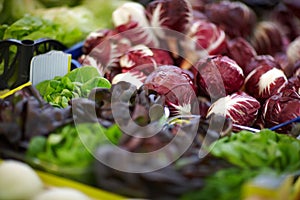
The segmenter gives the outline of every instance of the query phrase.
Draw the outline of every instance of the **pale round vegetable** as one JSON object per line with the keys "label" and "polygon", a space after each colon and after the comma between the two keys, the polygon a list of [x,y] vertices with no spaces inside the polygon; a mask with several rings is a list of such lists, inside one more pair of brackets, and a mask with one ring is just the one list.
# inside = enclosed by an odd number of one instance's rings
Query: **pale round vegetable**
{"label": "pale round vegetable", "polygon": [[79,191],[71,188],[53,188],[46,190],[36,195],[32,200],[90,200],[90,198],[86,196],[86,195]]}
{"label": "pale round vegetable", "polygon": [[30,166],[24,163],[18,161],[12,160],[8,160],[1,163],[0,164],[0,199],[7,200],[11,200],[22,199],[26,200],[31,198],[38,193],[43,189],[43,184],[40,178]]}

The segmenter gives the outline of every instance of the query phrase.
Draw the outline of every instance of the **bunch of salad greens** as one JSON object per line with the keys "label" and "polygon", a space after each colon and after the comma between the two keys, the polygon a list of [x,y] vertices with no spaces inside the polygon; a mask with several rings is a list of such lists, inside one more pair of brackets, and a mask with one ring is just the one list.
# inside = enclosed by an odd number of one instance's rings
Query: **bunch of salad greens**
{"label": "bunch of salad greens", "polygon": [[83,6],[77,6],[72,8],[66,7],[58,7],[43,9],[38,9],[30,15],[38,18],[49,21],[60,28],[62,32],[59,34],[55,34],[53,35],[59,37],[58,41],[60,41],[68,47],[72,46],[72,45],[85,39],[87,35],[91,32],[103,27],[104,25],[101,20],[96,18],[90,10]]}
{"label": "bunch of salad greens", "polygon": [[[9,26],[2,26],[3,32],[3,39],[9,39],[11,38],[20,40],[31,39],[33,40],[41,38],[50,38],[58,40],[62,39],[63,34],[65,34],[63,28],[57,24],[54,23],[49,20],[43,19],[42,18],[28,15],[25,15],[24,17],[18,20],[11,25]],[[6,27],[6,29],[3,28]]]}
{"label": "bunch of salad greens", "polygon": [[84,167],[90,165],[93,159],[92,153],[99,145],[104,144],[118,144],[119,141],[122,135],[121,131],[117,125],[113,125],[109,128],[105,128],[98,123],[83,123],[75,125],[70,124],[58,129],[52,133],[50,133],[48,137],[38,136],[32,138],[29,144],[26,154],[27,158],[36,158],[43,162],[49,163],[60,166]]}
{"label": "bunch of salad greens", "polygon": [[97,87],[106,88],[110,88],[111,86],[110,82],[106,79],[101,76],[96,68],[91,66],[87,66],[79,68],[73,70],[62,77],[56,77],[53,79],[44,81],[36,85],[36,88],[40,93],[44,100],[48,102],[52,105],[56,107],[64,108],[68,106],[68,103],[72,98],[87,97],[90,92],[93,88],[99,88]]}
{"label": "bunch of salad greens", "polygon": [[205,186],[200,190],[192,191],[183,195],[180,199],[199,200],[230,200],[234,199],[237,200],[241,199],[241,191],[243,184],[260,174],[269,173],[276,175],[295,172],[300,168],[300,141],[287,135],[277,133],[268,129],[264,129],[255,134],[247,131],[241,131],[220,139],[211,145],[211,154],[217,157],[225,159],[234,165],[234,167],[223,169],[205,179]]}
{"label": "bunch of salad greens", "polygon": [[268,129],[262,129],[259,133],[255,134],[247,131],[242,131],[238,133],[223,138],[215,142],[211,147],[211,153],[215,156],[220,157],[225,159],[231,163],[242,168],[249,169],[255,169],[268,168],[273,169],[279,172],[287,172],[296,170],[300,168],[300,141],[290,136],[282,134],[277,133]]}
{"label": "bunch of salad greens", "polygon": [[9,39],[11,38],[21,40],[29,39],[32,40],[36,40],[42,38],[49,38],[57,40],[61,42],[68,47],[69,47],[82,40],[92,31],[94,31],[100,27],[99,21],[96,20],[94,16],[87,8],[83,7],[76,7],[72,8],[63,7],[59,8],[38,9],[33,13],[28,13],[21,18],[14,22],[8,26],[3,24],[2,29],[3,35],[2,39]]}

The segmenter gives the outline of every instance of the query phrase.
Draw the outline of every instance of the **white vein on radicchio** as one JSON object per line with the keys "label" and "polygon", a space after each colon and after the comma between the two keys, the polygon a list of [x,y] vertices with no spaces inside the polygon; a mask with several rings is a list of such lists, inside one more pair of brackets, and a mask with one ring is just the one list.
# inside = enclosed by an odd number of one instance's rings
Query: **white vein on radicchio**
{"label": "white vein on radicchio", "polygon": [[119,66],[121,73],[112,78],[112,83],[114,84],[121,81],[125,81],[134,84],[138,88],[142,86],[146,79],[148,75],[154,71],[158,67],[162,65],[172,65],[174,62],[168,51],[160,49],[150,48],[142,44],[139,45],[136,45],[128,49],[129,50],[120,56],[119,62]]}
{"label": "white vein on radicchio", "polygon": [[127,51],[132,45],[129,39],[124,37],[113,30],[109,30],[103,29],[105,30],[99,30],[92,33],[85,39],[83,48],[84,54],[79,58],[79,62],[84,66],[88,65],[98,68],[100,72],[104,75],[108,76],[109,81],[111,73],[112,75],[118,66],[119,59],[121,55]]}
{"label": "white vein on radicchio", "polygon": [[187,37],[192,40],[192,42],[187,44],[183,43],[182,45],[186,48],[190,48],[195,51],[201,51],[205,50],[210,55],[222,54],[224,52],[225,48],[226,40],[226,36],[224,31],[213,23],[207,20],[194,20],[187,32]]}
{"label": "white vein on radicchio", "polygon": [[287,78],[282,70],[279,69],[275,67],[268,65],[260,65],[248,74],[245,80],[245,90],[246,92],[260,101],[263,102],[270,97],[280,92],[284,89],[288,82]]}

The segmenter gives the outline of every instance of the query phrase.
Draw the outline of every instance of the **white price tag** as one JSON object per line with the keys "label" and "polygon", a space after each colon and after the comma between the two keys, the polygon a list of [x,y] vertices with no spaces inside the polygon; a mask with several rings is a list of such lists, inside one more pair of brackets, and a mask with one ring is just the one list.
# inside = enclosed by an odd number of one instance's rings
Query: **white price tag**
{"label": "white price tag", "polygon": [[30,68],[30,81],[32,84],[34,86],[43,81],[52,79],[57,76],[63,76],[69,72],[71,67],[71,54],[68,54],[61,51],[51,50],[53,51],[47,52],[48,53],[38,55],[32,58]]}

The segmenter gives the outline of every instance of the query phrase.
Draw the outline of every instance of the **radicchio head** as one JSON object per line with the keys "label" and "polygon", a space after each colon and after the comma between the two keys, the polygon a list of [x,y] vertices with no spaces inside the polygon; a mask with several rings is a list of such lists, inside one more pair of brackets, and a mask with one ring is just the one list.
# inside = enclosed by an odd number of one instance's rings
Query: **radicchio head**
{"label": "radicchio head", "polygon": [[121,56],[119,62],[120,67],[121,67],[123,72],[126,72],[130,70],[134,70],[135,69],[139,71],[143,71],[146,75],[149,75],[156,68],[161,65],[171,65],[173,64],[173,60],[170,55],[169,52],[163,50],[150,48],[144,45],[137,45],[128,49],[128,51]]}
{"label": "radicchio head", "polygon": [[[83,54],[79,59],[80,63],[84,66],[84,65],[88,65],[93,66],[99,69],[99,72],[103,73],[103,74],[111,70],[111,68],[116,67],[119,60],[119,57],[129,49],[132,45],[130,41],[126,38],[123,37],[119,34],[110,33],[108,32],[105,36],[101,37],[96,37],[94,40],[93,37],[92,37],[86,41],[86,52],[88,52],[88,54]],[[107,31],[103,31],[104,34]]]}
{"label": "radicchio head", "polygon": [[293,65],[298,61],[300,61],[300,36],[298,36],[295,40],[290,43],[287,49],[287,54],[289,62]]}
{"label": "radicchio head", "polygon": [[245,67],[248,65],[252,58],[256,56],[257,54],[255,50],[248,41],[241,37],[237,37],[237,38],[230,40],[227,43],[227,51],[228,56],[237,62],[237,63],[243,70],[244,72]]}
{"label": "radicchio head", "polygon": [[[265,103],[263,107],[262,113],[262,117],[264,124],[265,128],[269,128],[292,119],[300,116],[300,97],[298,93],[293,90],[288,90],[288,89],[281,92],[279,93],[274,95],[268,99]],[[277,131],[283,133],[287,133],[292,127],[290,124],[289,126],[285,126],[285,128],[276,130]]]}
{"label": "radicchio head", "polygon": [[249,63],[243,69],[245,76],[246,76],[255,69],[263,65],[267,65],[268,66],[277,68],[281,69],[281,67],[277,61],[275,60],[273,56],[269,55],[257,55],[259,56],[252,57]]}
{"label": "radicchio head", "polygon": [[121,56],[119,60],[119,67],[121,73],[116,75],[111,82],[114,84],[121,81],[126,81],[131,83],[138,88],[140,88],[144,82],[147,76],[151,73],[158,67],[162,65],[172,65],[174,64],[173,60],[168,52],[164,50],[160,49],[152,49],[144,45],[137,45],[128,49],[128,51]]}
{"label": "radicchio head", "polygon": [[[176,66],[170,65],[164,65],[159,67],[147,77],[144,85],[146,90],[153,91],[160,95],[164,95],[166,98],[166,103],[169,107],[172,114],[196,114],[195,112],[198,112],[199,107],[197,104],[197,97],[195,92],[195,88],[192,80],[182,69]],[[194,110],[196,105],[197,107],[195,111]]]}
{"label": "radicchio head", "polygon": [[146,9],[148,18],[152,27],[155,28],[155,31],[159,38],[165,38],[165,31],[159,28],[170,29],[181,33],[185,33],[190,25],[192,18],[192,8],[188,0],[155,0],[147,5]]}
{"label": "radicchio head", "polygon": [[223,53],[225,49],[226,45],[226,36],[224,31],[213,23],[206,20],[195,20],[192,24],[187,33],[187,38],[192,40],[191,41],[190,43],[185,41],[183,45],[186,49],[191,49],[195,51],[201,51],[205,50],[210,55],[214,55]]}
{"label": "radicchio head", "polygon": [[233,38],[241,36],[242,37],[248,37],[252,31],[253,28],[256,22],[256,16],[253,10],[243,3],[236,1],[232,2],[228,1],[222,1],[215,3],[207,4],[205,8],[205,13],[211,21],[215,23],[225,30],[226,34],[230,37]]}
{"label": "radicchio head", "polygon": [[117,31],[109,29],[99,29],[101,30],[94,31],[89,34],[86,38],[84,42],[82,50],[84,54],[89,54],[93,48],[100,44],[104,41],[109,39],[108,38],[110,37],[117,34]]}
{"label": "radicchio head", "polygon": [[[295,16],[285,5],[281,3],[276,8],[272,10],[271,15],[271,20],[274,21],[279,24],[284,34],[287,38],[290,41],[294,40],[296,37],[300,35],[300,21]],[[291,0],[293,1],[295,0]]]}
{"label": "radicchio head", "polygon": [[244,77],[242,69],[238,65],[235,61],[226,56],[217,55],[219,56],[211,56],[207,58],[203,58],[199,60],[195,66],[197,70],[196,79],[196,83],[199,88],[201,93],[209,96],[213,99],[219,98],[237,91],[241,88],[244,82]]}
{"label": "radicchio head", "polygon": [[125,37],[129,38],[130,40],[134,45],[141,44],[149,45],[151,47],[157,47],[159,46],[159,42],[154,33],[150,27],[149,23],[146,17],[145,9],[141,4],[133,2],[127,2],[122,5],[116,9],[114,11],[112,15],[114,25],[119,32],[121,34]]}
{"label": "radicchio head", "polygon": [[245,91],[249,94],[262,102],[272,96],[278,93],[285,87],[287,83],[287,79],[283,71],[277,68],[267,65],[260,65],[260,66],[256,68],[248,74],[248,75],[245,80]]}
{"label": "radicchio head", "polygon": [[210,106],[207,116],[209,116],[213,114],[213,113],[218,114],[220,114],[229,118],[233,121],[234,125],[235,124],[246,126],[252,126],[257,118],[258,112],[260,108],[260,103],[254,98],[246,93],[242,91],[238,91],[238,92],[232,94],[225,97],[223,97],[219,99]]}
{"label": "radicchio head", "polygon": [[257,25],[254,30],[254,31],[251,42],[253,46],[259,55],[269,54],[270,55],[274,55],[279,52],[280,52],[284,49],[283,46],[284,43],[282,30],[280,28],[276,23],[269,21],[262,21],[257,24]]}

